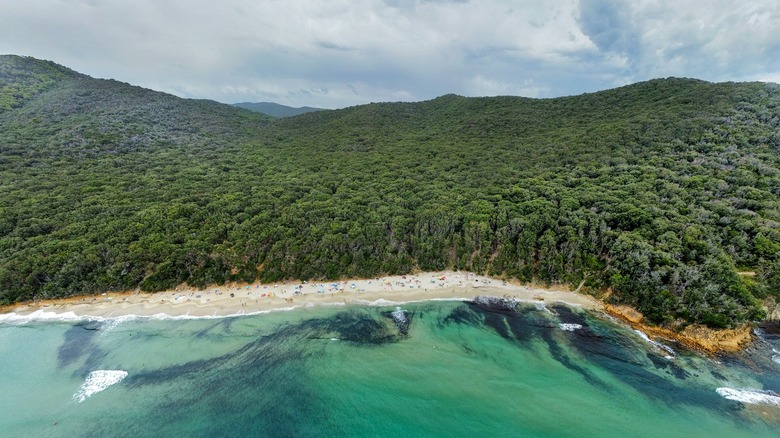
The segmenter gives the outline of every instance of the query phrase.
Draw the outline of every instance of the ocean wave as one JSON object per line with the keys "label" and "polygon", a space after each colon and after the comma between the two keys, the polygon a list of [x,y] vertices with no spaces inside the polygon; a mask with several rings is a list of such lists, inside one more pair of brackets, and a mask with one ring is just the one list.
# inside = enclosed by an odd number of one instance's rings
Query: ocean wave
{"label": "ocean wave", "polygon": [[242,316],[249,316],[265,314],[278,311],[288,311],[301,308],[303,306],[291,306],[286,307],[248,312],[239,312],[231,314],[221,315],[216,314],[210,315],[192,315],[188,314],[180,315],[171,315],[164,313],[160,313],[149,315],[139,315],[133,314],[113,316],[104,316],[78,315],[71,311],[59,313],[51,311],[42,310],[37,310],[29,314],[19,314],[12,312],[4,314],[0,314],[0,324],[21,325],[39,322],[61,322],[66,323],[89,322],[108,322],[106,329],[112,329],[123,322],[141,320],[188,320],[236,318]]}
{"label": "ocean wave", "polygon": [[73,311],[68,312],[58,313],[41,309],[28,314],[18,314],[14,312],[4,314],[0,314],[0,324],[25,324],[33,322],[70,322],[93,321],[104,321],[103,317],[82,316],[76,315]]}
{"label": "ocean wave", "polygon": [[780,395],[772,391],[752,389],[737,389],[726,387],[720,387],[715,390],[719,395],[727,399],[747,404],[766,404],[780,407]]}
{"label": "ocean wave", "polygon": [[670,354],[665,358],[670,359],[675,358],[676,352],[672,348],[668,346],[650,339],[648,335],[643,332],[639,330],[634,329],[634,332],[638,334],[643,340],[652,345]]}
{"label": "ocean wave", "polygon": [[574,331],[582,328],[582,325],[578,324],[570,323],[560,323],[559,326],[561,330],[573,332]]}
{"label": "ocean wave", "polygon": [[81,403],[89,397],[108,388],[109,387],[121,381],[128,375],[127,371],[121,370],[97,370],[89,373],[89,374],[79,389],[74,395],[73,398],[77,403]]}
{"label": "ocean wave", "polygon": [[462,302],[467,301],[472,301],[472,298],[451,297],[453,298],[436,298],[416,300],[396,301],[387,300],[382,298],[372,301],[357,299],[349,301],[349,303],[355,303],[361,305],[377,307],[395,306],[407,304],[422,303],[433,301],[447,302],[458,301]]}
{"label": "ocean wave", "polygon": [[553,314],[550,310],[546,305],[545,303],[541,302],[535,302],[533,303],[537,310],[539,310],[547,313],[552,315]]}

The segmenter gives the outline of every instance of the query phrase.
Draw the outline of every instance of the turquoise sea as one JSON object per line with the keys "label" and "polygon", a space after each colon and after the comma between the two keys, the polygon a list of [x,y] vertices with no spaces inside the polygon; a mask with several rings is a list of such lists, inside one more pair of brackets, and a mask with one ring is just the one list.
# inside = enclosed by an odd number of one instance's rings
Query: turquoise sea
{"label": "turquoise sea", "polygon": [[0,314],[0,433],[5,437],[210,436],[327,436],[350,437],[383,436],[631,437],[780,437],[780,338],[767,334],[753,347],[741,355],[711,359],[650,341],[603,316],[560,305],[520,304],[514,311],[470,302],[439,301],[386,307],[350,306],[279,311],[260,315],[202,319],[128,317],[104,320],[30,320]]}

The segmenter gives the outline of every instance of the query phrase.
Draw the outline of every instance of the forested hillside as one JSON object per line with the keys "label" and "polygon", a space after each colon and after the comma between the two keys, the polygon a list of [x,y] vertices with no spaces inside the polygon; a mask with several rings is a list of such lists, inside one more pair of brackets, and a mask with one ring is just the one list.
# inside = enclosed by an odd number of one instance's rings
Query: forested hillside
{"label": "forested hillside", "polygon": [[0,103],[0,158],[0,298],[3,302],[137,288],[160,291],[184,282],[197,286],[235,281],[361,277],[453,268],[542,283],[584,284],[584,290],[612,290],[609,300],[634,305],[656,322],[695,321],[718,327],[761,316],[760,300],[780,293],[780,87],[761,83],[711,83],[686,79],[655,80],[583,96],[539,100],[514,97],[470,98],[448,95],[427,102],[374,104],[276,119],[215,102],[186,100],[113,81],[93,79],[41,60],[0,56]]}

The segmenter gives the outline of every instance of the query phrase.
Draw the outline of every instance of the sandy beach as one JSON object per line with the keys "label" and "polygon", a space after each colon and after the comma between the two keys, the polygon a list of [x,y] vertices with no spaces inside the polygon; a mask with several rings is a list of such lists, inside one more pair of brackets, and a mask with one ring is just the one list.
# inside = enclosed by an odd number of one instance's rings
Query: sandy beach
{"label": "sandy beach", "polygon": [[399,276],[325,282],[291,282],[271,284],[241,284],[216,286],[201,290],[183,287],[168,291],[155,293],[129,292],[33,302],[2,308],[2,313],[28,316],[34,313],[73,314],[80,317],[89,316],[108,318],[132,315],[141,316],[166,315],[174,317],[187,316],[197,317],[212,316],[225,316],[328,305],[353,305],[388,304],[434,300],[468,300],[480,295],[507,297],[525,301],[551,303],[559,302],[590,309],[601,309],[601,303],[589,296],[568,291],[544,289],[508,283],[504,281],[471,273],[446,271]]}

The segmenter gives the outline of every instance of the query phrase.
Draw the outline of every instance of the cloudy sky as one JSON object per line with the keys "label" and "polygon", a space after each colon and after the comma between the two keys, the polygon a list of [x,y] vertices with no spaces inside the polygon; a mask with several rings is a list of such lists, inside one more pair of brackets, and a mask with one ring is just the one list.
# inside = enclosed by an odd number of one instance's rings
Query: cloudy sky
{"label": "cloudy sky", "polygon": [[502,95],[550,97],[595,91],[657,77],[682,76],[717,81],[758,80],[780,82],[780,0],[275,0],[1,0],[0,5],[0,52],[46,58],[94,77],[111,78],[184,97],[207,98],[227,103],[246,101],[273,101],[288,105],[334,108],[379,101],[418,101],[449,93],[471,96]]}

